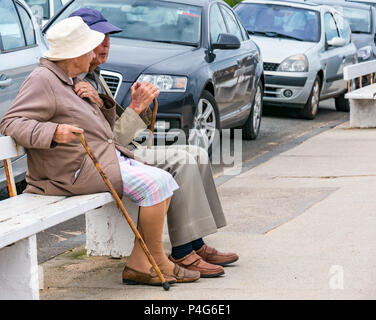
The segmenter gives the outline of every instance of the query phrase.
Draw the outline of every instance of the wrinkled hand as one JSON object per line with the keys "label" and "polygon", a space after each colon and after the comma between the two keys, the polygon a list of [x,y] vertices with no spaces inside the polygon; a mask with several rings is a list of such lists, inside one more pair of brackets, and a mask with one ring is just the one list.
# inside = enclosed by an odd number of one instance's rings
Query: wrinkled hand
{"label": "wrinkled hand", "polygon": [[68,143],[72,141],[78,137],[73,133],[82,133],[85,131],[82,129],[71,125],[65,124],[59,124],[56,129],[52,140],[58,143]]}
{"label": "wrinkled hand", "polygon": [[139,114],[148,108],[155,98],[157,98],[160,92],[156,87],[151,84],[147,82],[140,83],[138,80],[136,83],[132,85],[131,90],[131,104],[128,106],[131,108],[138,114]]}
{"label": "wrinkled hand", "polygon": [[91,84],[85,81],[81,81],[74,85],[74,90],[77,95],[81,98],[88,98],[91,102],[95,104],[99,107],[103,107],[103,101],[99,96],[98,92],[95,90]]}

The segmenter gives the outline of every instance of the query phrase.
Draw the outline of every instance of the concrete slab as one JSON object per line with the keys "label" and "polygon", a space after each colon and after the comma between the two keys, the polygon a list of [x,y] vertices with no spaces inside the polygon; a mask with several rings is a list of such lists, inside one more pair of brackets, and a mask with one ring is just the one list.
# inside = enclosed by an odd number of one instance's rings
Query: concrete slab
{"label": "concrete slab", "polygon": [[[373,253],[376,240],[376,199],[374,192],[376,185],[376,130],[348,129],[348,123],[313,137],[300,145],[223,183],[218,189],[229,225],[205,239],[207,243],[223,251],[236,251],[240,256],[239,261],[224,269],[226,274],[220,278],[202,279],[192,284],[174,284],[168,293],[159,288],[143,286],[126,286],[121,284],[121,273],[127,258],[118,260],[105,257],[88,257],[84,255],[83,247],[67,252],[44,263],[44,289],[40,292],[41,299],[221,299],[376,299],[376,257]],[[167,253],[169,249],[168,239],[164,239]]]}

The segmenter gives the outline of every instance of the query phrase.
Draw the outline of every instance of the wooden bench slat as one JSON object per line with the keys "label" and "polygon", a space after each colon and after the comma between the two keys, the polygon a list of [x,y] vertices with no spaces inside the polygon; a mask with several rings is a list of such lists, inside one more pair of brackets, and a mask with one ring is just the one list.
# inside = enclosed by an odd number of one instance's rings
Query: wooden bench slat
{"label": "wooden bench slat", "polygon": [[45,206],[36,208],[28,212],[28,214],[23,213],[0,223],[0,248],[6,246],[63,222],[73,218],[86,212],[104,205],[113,201],[113,198],[111,194],[106,192],[107,193],[100,193],[80,196],[68,197],[56,202],[46,203]]}
{"label": "wooden bench slat", "polygon": [[376,71],[376,60],[371,60],[373,61],[369,61],[355,64],[347,66],[345,66],[343,70],[343,74],[344,80],[351,80],[371,73],[375,73]]}
{"label": "wooden bench slat", "polygon": [[375,97],[376,93],[376,84],[371,84],[366,86],[352,91],[346,94],[345,97],[347,99],[376,99]]}
{"label": "wooden bench slat", "polygon": [[1,201],[0,204],[0,224],[4,219],[8,219],[20,215],[28,214],[29,212],[43,207],[48,204],[59,201],[67,197],[63,196],[47,196],[25,193],[13,198],[9,198]]}
{"label": "wooden bench slat", "polygon": [[0,160],[8,159],[16,157],[25,154],[25,151],[23,147],[16,144],[12,138],[8,136],[0,136],[0,146],[1,144],[0,153]]}

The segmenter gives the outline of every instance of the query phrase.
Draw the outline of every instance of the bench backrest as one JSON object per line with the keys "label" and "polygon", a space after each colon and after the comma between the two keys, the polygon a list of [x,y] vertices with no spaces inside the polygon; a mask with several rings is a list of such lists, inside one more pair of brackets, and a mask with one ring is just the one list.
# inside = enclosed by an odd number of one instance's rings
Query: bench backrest
{"label": "bench backrest", "polygon": [[0,161],[3,160],[4,162],[4,166],[7,179],[9,194],[10,197],[17,195],[16,187],[13,172],[11,163],[11,159],[25,154],[24,148],[16,143],[11,137],[7,136],[0,136]]}
{"label": "bench backrest", "polygon": [[376,60],[371,60],[373,61],[369,61],[355,64],[347,66],[345,66],[343,72],[344,80],[350,80],[364,76],[376,72]]}

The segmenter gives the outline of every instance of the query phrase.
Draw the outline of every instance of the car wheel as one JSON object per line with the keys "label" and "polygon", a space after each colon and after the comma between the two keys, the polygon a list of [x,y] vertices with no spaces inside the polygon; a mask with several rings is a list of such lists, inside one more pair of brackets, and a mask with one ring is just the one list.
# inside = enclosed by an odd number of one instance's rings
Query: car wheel
{"label": "car wheel", "polygon": [[259,81],[256,92],[253,104],[248,118],[246,122],[242,128],[242,135],[244,139],[248,140],[252,140],[256,139],[259,133],[261,123],[261,119],[263,107],[263,84]]}
{"label": "car wheel", "polygon": [[[345,95],[347,92],[346,90],[346,92],[335,98],[335,107],[337,111],[348,112],[350,111],[350,103],[349,99],[345,99]],[[356,89],[356,85],[354,81],[353,82],[352,80],[350,85],[352,90]]]}
{"label": "car wheel", "polygon": [[215,99],[211,93],[205,90],[201,94],[199,101],[197,105],[196,110],[193,121],[192,128],[189,133],[188,144],[192,145],[196,145],[201,147],[209,151],[213,142],[215,138],[218,133],[219,125],[219,121],[218,108]]}
{"label": "car wheel", "polygon": [[311,120],[314,119],[318,111],[319,104],[320,98],[321,81],[319,77],[320,76],[316,76],[310,95],[306,104],[301,112],[301,115],[303,118]]}

